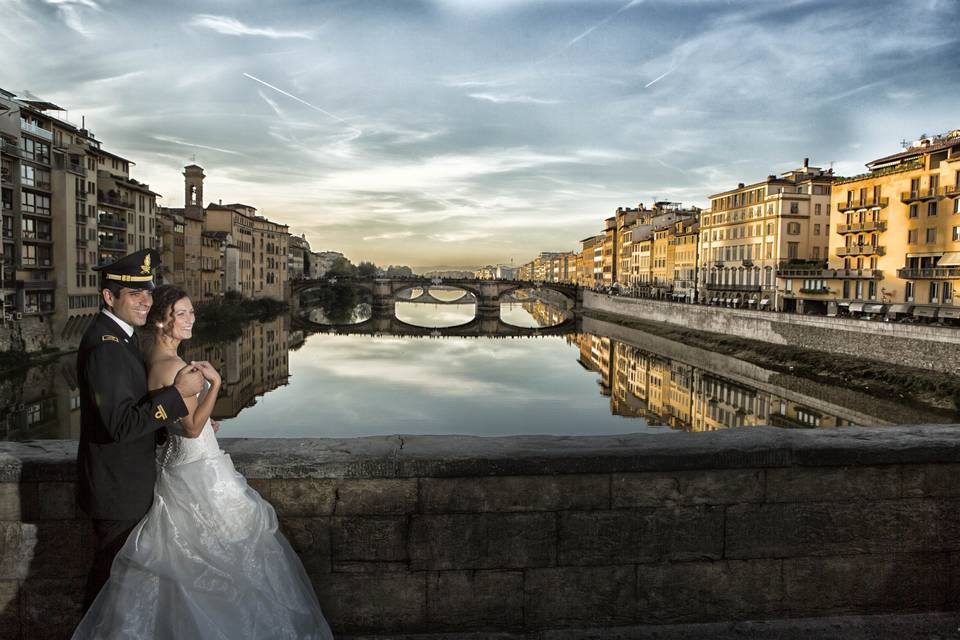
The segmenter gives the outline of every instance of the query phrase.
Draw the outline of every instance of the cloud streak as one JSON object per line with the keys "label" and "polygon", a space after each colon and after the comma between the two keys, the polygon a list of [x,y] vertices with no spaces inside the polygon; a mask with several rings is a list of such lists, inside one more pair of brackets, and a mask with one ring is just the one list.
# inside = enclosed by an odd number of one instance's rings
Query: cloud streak
{"label": "cloud streak", "polygon": [[236,36],[254,36],[275,39],[313,39],[313,34],[306,31],[284,31],[266,27],[253,27],[231,17],[205,14],[197,14],[190,20],[189,26],[196,28],[207,29],[223,35]]}

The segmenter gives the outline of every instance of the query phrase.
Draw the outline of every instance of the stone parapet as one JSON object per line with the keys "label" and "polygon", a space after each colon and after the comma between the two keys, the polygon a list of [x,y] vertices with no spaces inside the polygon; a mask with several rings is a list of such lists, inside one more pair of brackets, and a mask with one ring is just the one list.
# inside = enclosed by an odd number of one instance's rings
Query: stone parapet
{"label": "stone parapet", "polygon": [[[917,426],[800,431],[766,428],[707,433],[577,437],[390,436],[334,440],[226,439],[221,442],[250,482],[276,508],[283,529],[303,561],[337,637],[481,638],[682,637],[681,628],[735,634],[749,620],[780,620],[769,628],[817,628],[791,619],[830,616],[910,615],[960,611],[960,426]],[[91,559],[91,528],[74,503],[76,443],[65,440],[0,444],[0,638],[66,638],[77,621],[83,580]]]}
{"label": "stone parapet", "polygon": [[736,309],[606,295],[587,290],[583,294],[583,308],[647,321],[676,325],[692,330],[736,336],[765,342],[845,355],[854,358],[930,369],[960,375],[960,328],[886,322]]}

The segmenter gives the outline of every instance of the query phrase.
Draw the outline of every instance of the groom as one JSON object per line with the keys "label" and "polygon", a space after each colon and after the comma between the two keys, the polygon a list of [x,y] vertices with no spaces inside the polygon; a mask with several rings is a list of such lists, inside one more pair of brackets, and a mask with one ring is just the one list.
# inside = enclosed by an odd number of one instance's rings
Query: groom
{"label": "groom", "polygon": [[92,518],[96,541],[95,560],[88,576],[84,599],[84,611],[90,606],[109,576],[113,560],[132,529],[151,507],[156,474],[155,463],[156,432],[188,414],[183,398],[199,394],[203,385],[203,375],[191,364],[179,370],[172,386],[148,393],[146,371],[133,327],[144,326],[152,302],[153,270],[159,263],[159,255],[154,250],[141,250],[107,265],[94,267],[100,274],[101,311],[82,338],[78,354],[77,369],[80,390],[81,430],[78,451],[79,493],[80,507]]}

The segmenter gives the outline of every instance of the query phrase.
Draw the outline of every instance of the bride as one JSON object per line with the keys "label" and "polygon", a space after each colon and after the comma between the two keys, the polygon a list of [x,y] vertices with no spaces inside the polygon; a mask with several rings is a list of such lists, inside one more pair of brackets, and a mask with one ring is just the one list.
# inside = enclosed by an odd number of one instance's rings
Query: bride
{"label": "bride", "polygon": [[[210,363],[195,363],[208,383],[199,397],[185,400],[190,415],[181,419],[182,435],[171,433],[158,458],[159,470],[152,507],[132,532],[113,563],[109,579],[74,633],[73,639],[200,639],[209,640],[268,639],[324,639],[333,638],[302,564],[279,531],[275,510],[252,489],[235,469],[229,456],[220,450],[210,418],[222,380]],[[154,290],[154,301],[146,323],[150,344],[146,345],[149,388],[168,386],[184,363],[177,353],[178,344],[191,337],[195,317],[191,301],[182,289],[166,284]]]}

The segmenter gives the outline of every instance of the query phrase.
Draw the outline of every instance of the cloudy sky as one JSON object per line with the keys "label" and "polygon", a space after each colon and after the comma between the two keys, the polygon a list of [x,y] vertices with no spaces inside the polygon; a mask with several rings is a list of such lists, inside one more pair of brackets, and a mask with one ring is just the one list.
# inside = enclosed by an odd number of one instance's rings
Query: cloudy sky
{"label": "cloudy sky", "polygon": [[1,88],[58,102],[78,124],[81,116],[106,147],[137,162],[133,175],[163,194],[166,206],[183,206],[182,166],[194,161],[206,169],[205,199],[248,203],[307,237],[314,249],[338,249],[353,259],[418,266],[524,262],[541,250],[572,250],[618,207],[661,199],[706,205],[706,195],[798,166],[804,157],[845,174],[859,173],[866,161],[898,150],[900,140],[960,127],[960,3],[955,0],[759,0],[432,0],[246,1],[0,0]]}

